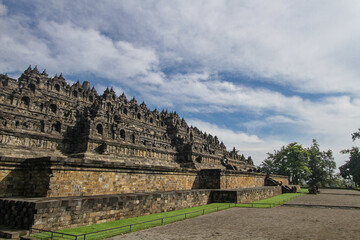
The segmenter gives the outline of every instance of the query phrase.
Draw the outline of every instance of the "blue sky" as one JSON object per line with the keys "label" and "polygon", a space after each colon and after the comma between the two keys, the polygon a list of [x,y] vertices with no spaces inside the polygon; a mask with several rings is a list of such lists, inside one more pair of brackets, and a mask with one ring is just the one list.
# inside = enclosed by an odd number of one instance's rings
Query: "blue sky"
{"label": "blue sky", "polygon": [[17,78],[30,65],[37,65],[40,70],[45,69],[52,76],[61,72],[68,81],[89,81],[101,92],[111,85],[118,94],[125,92],[129,99],[135,96],[139,103],[144,100],[150,109],[165,109],[178,112],[190,124],[219,137],[230,150],[234,145],[242,153],[253,156],[255,164],[260,164],[266,157],[266,153],[295,141],[306,147],[310,145],[313,138],[317,139],[322,150],[332,149],[338,166],[348,158],[338,152],[352,146],[351,133],[360,128],[360,43],[360,2],[356,0],[280,1],[262,1],[188,0],[170,1],[104,0],[100,1],[84,0],[73,1],[49,0],[0,0],[0,72]]}

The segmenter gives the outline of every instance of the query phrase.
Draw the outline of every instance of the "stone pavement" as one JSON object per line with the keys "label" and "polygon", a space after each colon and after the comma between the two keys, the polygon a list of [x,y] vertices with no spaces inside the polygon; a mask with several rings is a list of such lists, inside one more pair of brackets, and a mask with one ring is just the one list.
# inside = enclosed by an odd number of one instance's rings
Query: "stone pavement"
{"label": "stone pavement", "polygon": [[360,192],[349,190],[331,190],[325,189],[321,194],[315,195],[305,195],[290,202],[285,206],[268,209],[233,208],[174,223],[128,234],[114,237],[111,239],[118,240],[122,239],[133,240],[148,240],[155,239],[159,240],[178,239],[205,239],[209,240],[222,239],[292,239],[359,239],[360,233],[360,229],[358,225],[360,221]]}
{"label": "stone pavement", "polygon": [[300,198],[298,198],[285,204],[285,206],[293,206],[314,207],[321,207],[344,208],[360,208],[360,191],[349,190],[333,189],[320,189],[321,193],[317,195],[307,194]]}

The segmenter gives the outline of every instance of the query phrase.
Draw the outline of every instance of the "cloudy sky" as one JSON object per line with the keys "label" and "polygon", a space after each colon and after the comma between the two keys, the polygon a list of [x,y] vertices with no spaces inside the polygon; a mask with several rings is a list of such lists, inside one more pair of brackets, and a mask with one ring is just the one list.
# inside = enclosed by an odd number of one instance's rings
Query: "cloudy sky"
{"label": "cloudy sky", "polygon": [[338,166],[348,158],[338,152],[352,146],[351,133],[360,128],[360,0],[320,0],[314,1],[292,0],[286,1],[198,0],[160,1],[138,0],[82,0],[0,0],[0,71],[16,78],[30,65],[46,70],[51,76],[61,72],[68,81],[90,81],[100,93],[108,86],[113,86],[118,95],[124,92],[130,98],[135,96],[139,103],[144,100],[148,107],[176,111],[190,124],[219,137],[231,149],[233,145],[246,155],[251,155],[257,165],[267,157],[266,153],[292,142],[297,142],[306,147],[310,146],[312,138],[317,139],[322,150],[332,149]]}

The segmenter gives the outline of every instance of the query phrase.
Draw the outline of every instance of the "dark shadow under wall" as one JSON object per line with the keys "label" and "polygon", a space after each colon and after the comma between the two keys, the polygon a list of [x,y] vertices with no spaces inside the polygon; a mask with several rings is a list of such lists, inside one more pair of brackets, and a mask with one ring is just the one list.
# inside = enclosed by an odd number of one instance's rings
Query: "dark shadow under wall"
{"label": "dark shadow under wall", "polygon": [[223,170],[217,169],[207,169],[205,170],[200,170],[198,174],[199,182],[199,189],[220,189],[221,182],[220,181],[221,171]]}
{"label": "dark shadow under wall", "polygon": [[0,197],[46,197],[49,189],[49,185],[51,173],[51,167],[50,157],[46,158],[24,159],[0,158],[0,168],[3,175],[5,175],[0,182]]}

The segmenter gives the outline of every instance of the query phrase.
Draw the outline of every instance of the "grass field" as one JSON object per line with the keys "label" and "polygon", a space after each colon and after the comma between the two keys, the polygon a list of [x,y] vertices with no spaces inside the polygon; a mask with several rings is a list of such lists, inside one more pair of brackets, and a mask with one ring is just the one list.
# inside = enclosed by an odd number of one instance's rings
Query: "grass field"
{"label": "grass field", "polygon": [[301,188],[299,192],[298,190],[298,193],[302,193],[307,194],[308,192],[308,188]]}
{"label": "grass field", "polygon": [[[206,214],[220,210],[229,208],[234,206],[234,204],[224,203],[213,203],[207,205],[196,207],[161,213],[125,219],[109,222],[105,223],[66,229],[60,230],[58,234],[54,234],[54,239],[75,239],[75,237],[64,235],[65,234],[79,235],[87,233],[101,231],[106,229],[117,228],[112,230],[111,231],[101,232],[94,234],[87,235],[85,239],[98,239],[107,238],[112,236],[130,232],[130,227],[127,225],[135,224],[139,224],[131,226],[131,232],[136,231],[152,227],[170,223],[201,215]],[[43,232],[45,233],[35,234],[34,237],[41,239],[49,238],[51,233]],[[77,238],[79,240],[83,239],[83,235]],[[128,226],[123,228],[118,228],[121,226]]]}
{"label": "grass field", "polygon": [[[225,209],[232,207],[245,207],[268,208],[278,206],[290,200],[302,195],[304,193],[287,193],[270,198],[245,204],[221,203],[214,203],[202,206],[161,213],[125,219],[105,223],[66,229],[61,230],[53,234],[53,239],[75,239],[75,236],[65,235],[68,234],[76,235],[87,234],[85,239],[101,239],[130,232],[138,231],[144,229],[149,228],[182,220]],[[47,232],[35,234],[32,236],[41,239],[48,239],[51,237],[51,233]],[[83,240],[84,236],[77,236],[77,240]],[[118,228],[121,226],[126,226],[122,228]],[[130,225],[132,225],[130,230]],[[111,229],[113,230],[106,230]],[[96,232],[98,233],[91,233]]]}
{"label": "grass field", "polygon": [[304,194],[305,193],[298,192],[300,193],[287,193],[283,194],[273,197],[257,201],[251,202],[253,203],[236,204],[236,207],[242,207],[261,208],[270,208],[278,206],[283,204],[286,202],[296,198]]}

